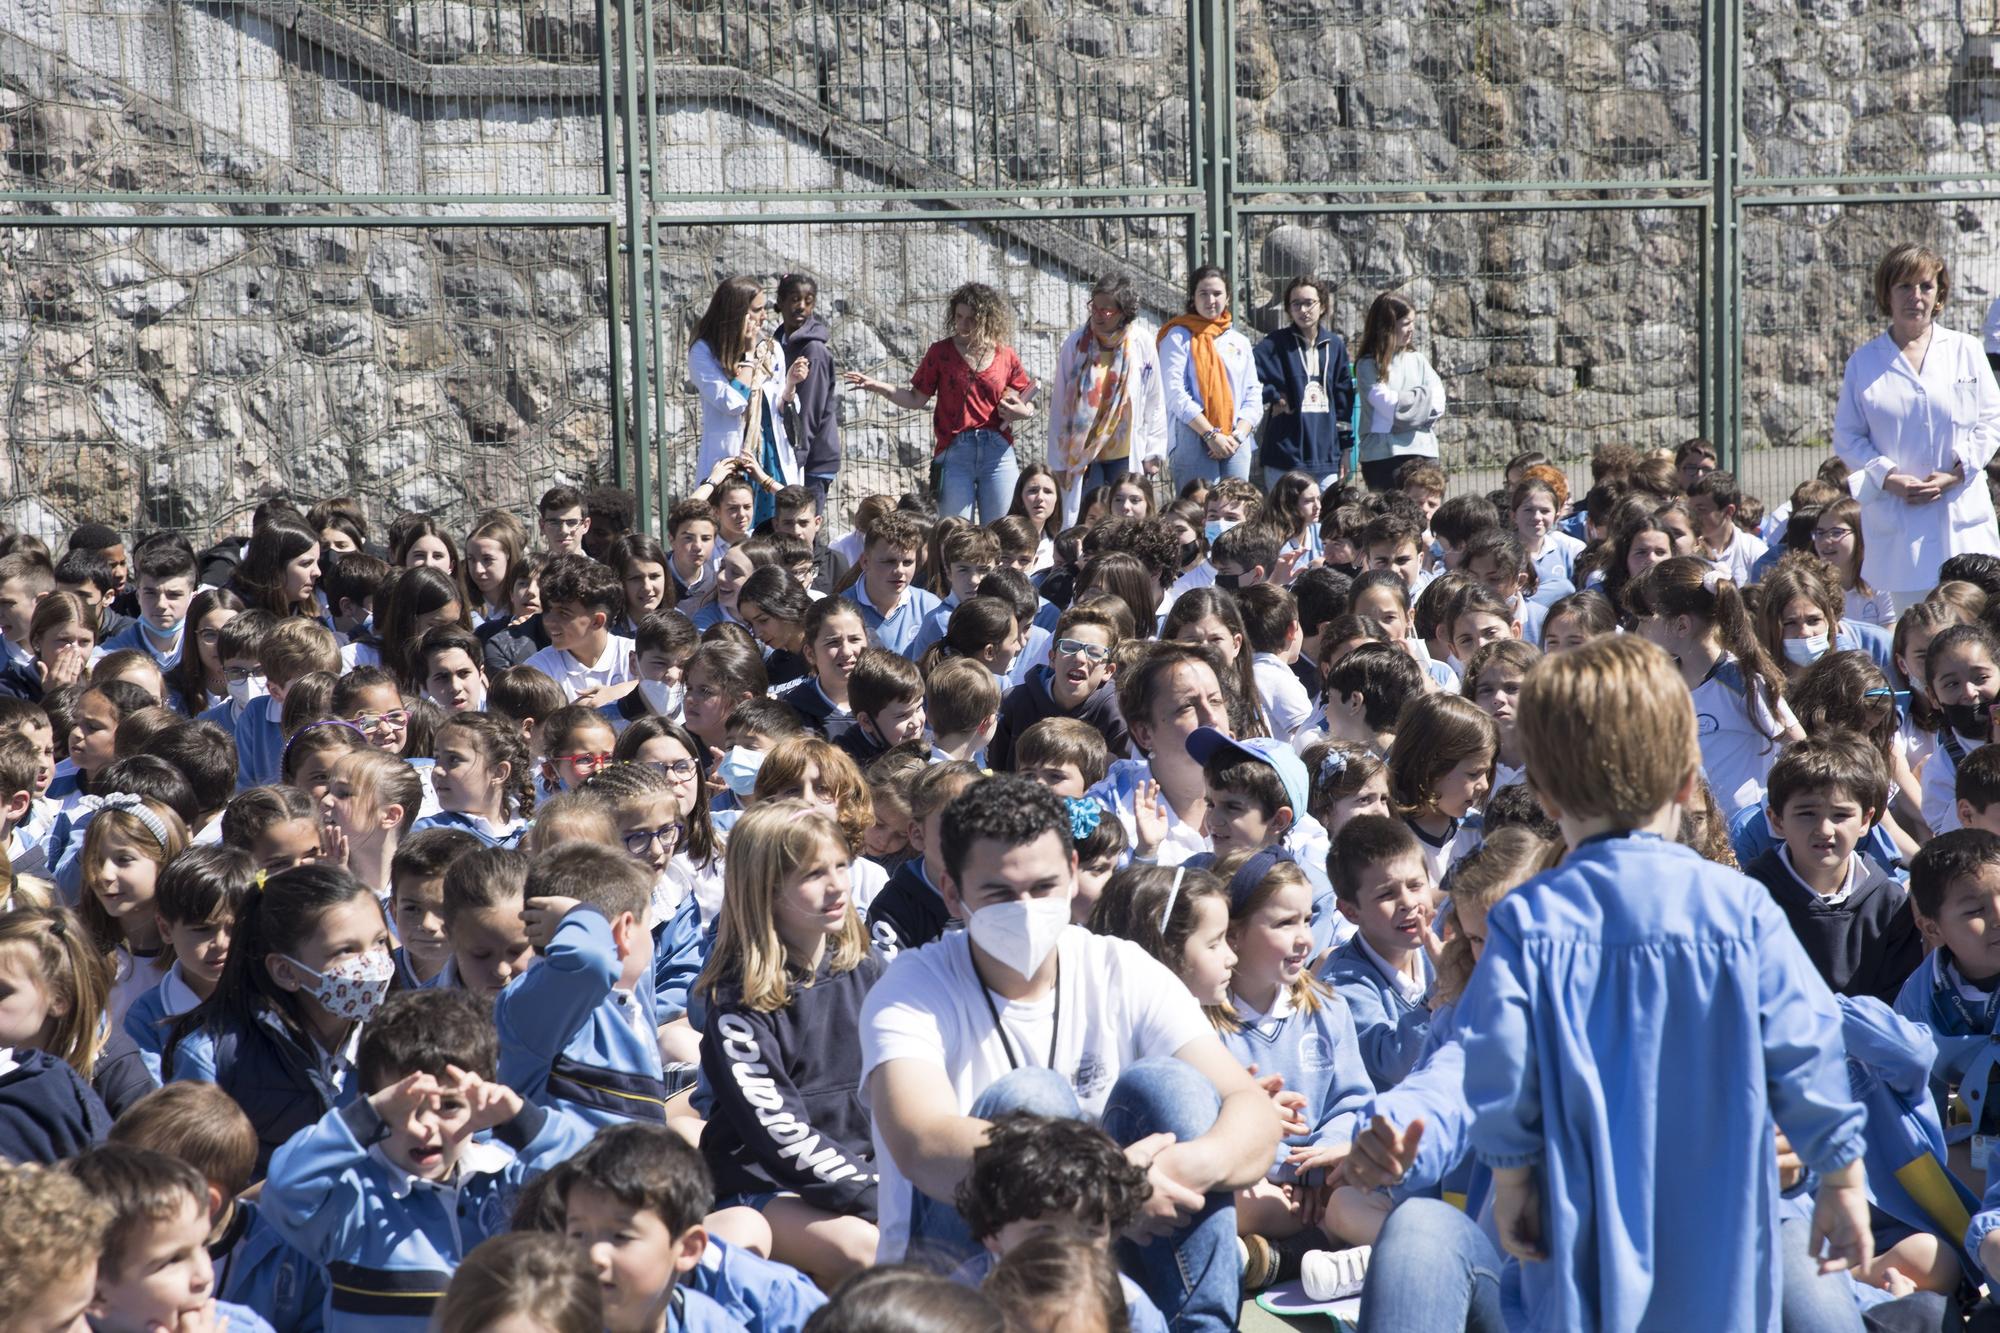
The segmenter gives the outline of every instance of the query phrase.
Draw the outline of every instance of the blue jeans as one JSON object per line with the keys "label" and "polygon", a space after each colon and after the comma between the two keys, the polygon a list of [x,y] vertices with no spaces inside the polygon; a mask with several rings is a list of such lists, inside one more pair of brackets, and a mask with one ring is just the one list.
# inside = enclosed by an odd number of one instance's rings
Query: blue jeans
{"label": "blue jeans", "polygon": [[1168,462],[1172,475],[1172,483],[1177,490],[1191,480],[1198,478],[1211,483],[1228,476],[1248,480],[1257,446],[1254,440],[1244,444],[1228,459],[1218,460],[1210,456],[1207,449],[1191,429],[1177,423],[1173,428]]}
{"label": "blue jeans", "polygon": [[[1143,1245],[1119,1242],[1120,1266],[1143,1287],[1176,1333],[1222,1333],[1235,1327],[1240,1301],[1234,1193],[1224,1189],[1210,1194],[1205,1207],[1174,1235]],[[1112,1088],[1099,1124],[1118,1144],[1129,1144],[1154,1133],[1169,1132],[1184,1142],[1208,1132],[1220,1110],[1220,1100],[1212,1085],[1191,1066],[1169,1057],[1143,1060],[1127,1068]],[[968,1114],[986,1120],[1010,1111],[1075,1118],[1081,1114],[1073,1089],[1063,1076],[1038,1067],[1018,1069],[996,1081],[975,1101]],[[957,1211],[918,1192],[914,1196],[910,1230],[912,1259],[948,1271],[980,1248]]]}
{"label": "blue jeans", "polygon": [[829,493],[836,479],[836,474],[830,473],[823,474],[807,473],[804,477],[804,486],[815,495],[818,513],[824,514]]}
{"label": "blue jeans", "polygon": [[1503,1261],[1488,1238],[1464,1212],[1437,1199],[1412,1198],[1400,1203],[1390,1214],[1374,1246],[1362,1298],[1360,1326],[1372,1333],[1505,1333],[1498,1282]]}
{"label": "blue jeans", "polygon": [[996,430],[981,428],[960,432],[940,455],[939,506],[941,515],[972,518],[976,496],[979,513],[977,521],[984,526],[1006,515],[1011,504],[1020,469],[1011,443]]}
{"label": "blue jeans", "polygon": [[1081,490],[1086,496],[1099,486],[1114,485],[1130,472],[1130,458],[1094,461],[1086,469]]}

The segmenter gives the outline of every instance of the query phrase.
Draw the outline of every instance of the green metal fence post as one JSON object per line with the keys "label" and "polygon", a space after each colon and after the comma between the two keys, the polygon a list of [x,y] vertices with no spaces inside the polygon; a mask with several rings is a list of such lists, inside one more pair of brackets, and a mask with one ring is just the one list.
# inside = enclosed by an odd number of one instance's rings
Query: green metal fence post
{"label": "green metal fence post", "polygon": [[648,376],[650,351],[644,294],[650,286],[646,191],[642,186],[640,123],[638,100],[637,40],[650,41],[650,35],[635,32],[640,25],[639,4],[629,2],[620,14],[619,60],[621,81],[617,110],[622,149],[622,174],[624,178],[624,247],[626,258],[626,310],[630,341],[630,451],[634,459],[634,490],[641,498],[638,517],[640,532],[652,533],[653,527],[648,504],[648,467],[659,461],[653,458],[651,425],[652,397]]}
{"label": "green metal fence post", "polygon": [[1737,195],[1741,169],[1740,60],[1741,15],[1739,6],[1729,0],[1709,0],[1704,12],[1710,45],[1709,85],[1706,98],[1707,166],[1711,176],[1709,239],[1705,277],[1704,354],[1708,360],[1704,382],[1704,426],[1729,468],[1740,473],[1740,382],[1742,338],[1740,309],[1740,203]]}

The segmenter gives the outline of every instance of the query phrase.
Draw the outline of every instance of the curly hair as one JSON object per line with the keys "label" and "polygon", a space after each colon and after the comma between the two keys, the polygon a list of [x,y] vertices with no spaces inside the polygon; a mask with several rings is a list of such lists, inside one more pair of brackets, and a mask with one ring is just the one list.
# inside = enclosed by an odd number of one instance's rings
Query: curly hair
{"label": "curly hair", "polygon": [[788,737],[769,750],[759,768],[753,792],[755,802],[775,798],[785,789],[802,781],[809,764],[818,770],[820,786],[833,794],[837,812],[836,820],[852,854],[860,855],[867,832],[874,824],[873,795],[860,769],[849,755],[818,735]]}
{"label": "curly hair", "polygon": [[1008,1223],[1057,1215],[1073,1220],[1095,1236],[1115,1236],[1132,1222],[1151,1193],[1146,1170],[1130,1161],[1122,1150],[1102,1129],[1081,1120],[1016,1112],[994,1118],[985,1144],[974,1151],[969,1172],[957,1189],[956,1206],[975,1237],[994,1237]]}
{"label": "curly hair", "polygon": [[973,329],[970,340],[974,346],[997,348],[1006,343],[1012,332],[1013,313],[1002,294],[987,284],[973,282],[960,285],[947,299],[945,313],[945,332],[949,336],[955,333],[956,310],[961,304],[970,307],[973,320]]}
{"label": "curly hair", "polygon": [[54,1284],[97,1259],[113,1217],[112,1208],[72,1174],[49,1167],[25,1164],[0,1165],[0,1305],[12,1310],[23,1309]]}
{"label": "curly hair", "polygon": [[526,742],[519,729],[489,714],[472,712],[461,712],[453,715],[438,729],[438,740],[448,731],[460,731],[471,735],[489,765],[505,762],[511,766],[504,790],[506,817],[525,817],[533,811],[535,802],[531,756]]}

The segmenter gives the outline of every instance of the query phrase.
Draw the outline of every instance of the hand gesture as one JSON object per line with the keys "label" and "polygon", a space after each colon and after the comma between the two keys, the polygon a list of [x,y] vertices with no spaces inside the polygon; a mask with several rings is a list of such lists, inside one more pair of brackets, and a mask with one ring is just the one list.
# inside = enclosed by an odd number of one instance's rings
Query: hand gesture
{"label": "hand gesture", "polygon": [[430,1104],[445,1090],[434,1075],[420,1071],[411,1074],[383,1088],[368,1098],[369,1103],[384,1122],[392,1126],[406,1125],[416,1114]]}
{"label": "hand gesture", "polygon": [[[1534,1168],[1514,1168],[1494,1173],[1494,1220],[1504,1252],[1523,1262],[1539,1262],[1544,1260],[1539,1184]],[[1863,1199],[1863,1235],[1867,1235]],[[1814,1232],[1817,1239],[1817,1213]]]}
{"label": "hand gesture", "polygon": [[810,377],[810,364],[807,358],[802,355],[793,360],[788,370],[787,377],[790,383],[795,386],[803,383]]}
{"label": "hand gesture", "polygon": [[517,1092],[504,1084],[485,1080],[476,1074],[453,1065],[446,1068],[453,1082],[453,1090],[466,1101],[469,1113],[463,1132],[464,1137],[509,1123],[523,1110],[523,1100]]}
{"label": "hand gesture", "polygon": [[1874,1246],[1870,1221],[1870,1208],[1865,1186],[1858,1182],[1840,1182],[1828,1177],[1821,1185],[1816,1195],[1807,1252],[1819,1258],[1818,1272],[1822,1275],[1866,1268],[1873,1258]]}
{"label": "hand gesture", "polygon": [[37,665],[45,686],[52,689],[78,682],[85,676],[90,650],[78,644],[65,644],[58,649],[53,660],[38,661]]}
{"label": "hand gesture", "polygon": [[1351,1157],[1353,1143],[1314,1143],[1288,1149],[1286,1162],[1294,1168],[1302,1180],[1309,1172],[1318,1171],[1335,1172]]}
{"label": "hand gesture", "polygon": [[1271,581],[1280,585],[1290,585],[1296,577],[1302,565],[1310,564],[1309,552],[1303,547],[1297,547],[1280,553]]}
{"label": "hand gesture", "polygon": [[1141,1243],[1173,1233],[1205,1205],[1204,1196],[1178,1180],[1172,1170],[1172,1156],[1179,1145],[1171,1134],[1156,1134],[1136,1142],[1125,1149],[1128,1160],[1147,1169],[1151,1192],[1140,1213],[1126,1233],[1129,1237]]}
{"label": "hand gesture", "polygon": [[1415,1162],[1425,1127],[1421,1119],[1412,1120],[1409,1125],[1399,1129],[1385,1117],[1376,1116],[1354,1140],[1345,1164],[1345,1174],[1348,1181],[1362,1188],[1379,1189],[1400,1185]]}
{"label": "hand gesture", "polygon": [[708,777],[706,786],[712,798],[727,790],[727,783],[721,775],[721,769],[725,755],[722,750],[710,745],[709,750],[710,761],[707,767]]}
{"label": "hand gesture", "polygon": [[527,936],[536,951],[541,953],[545,949],[562,919],[578,905],[578,899],[552,896],[528,899],[521,914]]}
{"label": "hand gesture", "polygon": [[1135,855],[1143,860],[1152,858],[1167,835],[1169,814],[1157,781],[1147,779],[1140,782],[1135,791],[1134,809],[1135,823]]}
{"label": "hand gesture", "polygon": [[350,841],[348,835],[329,816],[322,819],[320,830],[320,863],[346,868],[349,864],[350,852]]}
{"label": "hand gesture", "polygon": [[1248,1071],[1271,1100],[1280,1114],[1283,1133],[1289,1135],[1307,1133],[1311,1127],[1303,1117],[1307,1101],[1303,1093],[1283,1090],[1283,1077],[1281,1073],[1259,1077],[1257,1065],[1250,1065]]}
{"label": "hand gesture", "polygon": [[880,392],[883,386],[877,381],[860,372],[850,371],[842,374],[842,381],[849,386],[867,392]]}
{"label": "hand gesture", "polygon": [[725,457],[717,462],[712,469],[706,480],[706,484],[712,487],[718,486],[729,477],[740,464],[740,458]]}

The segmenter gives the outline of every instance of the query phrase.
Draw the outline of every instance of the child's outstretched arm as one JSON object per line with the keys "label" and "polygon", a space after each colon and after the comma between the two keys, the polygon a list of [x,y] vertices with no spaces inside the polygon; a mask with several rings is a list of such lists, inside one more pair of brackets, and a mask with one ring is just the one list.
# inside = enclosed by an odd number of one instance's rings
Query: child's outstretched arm
{"label": "child's outstretched arm", "polygon": [[372,1187],[370,1147],[386,1138],[394,1124],[406,1120],[441,1091],[435,1076],[418,1072],[322,1117],[315,1125],[293,1137],[275,1152],[260,1200],[274,1227],[289,1244],[322,1265],[348,1257],[361,1230],[371,1224],[364,1203]]}
{"label": "child's outstretched arm", "polygon": [[1537,1050],[1528,987],[1530,979],[1518,936],[1499,910],[1489,916],[1487,946],[1459,1004],[1457,1017],[1464,1072],[1463,1093],[1473,1119],[1470,1142],[1482,1161],[1496,1171],[1535,1165],[1543,1156],[1544,1144]]}

